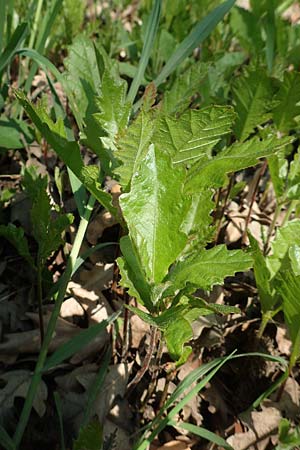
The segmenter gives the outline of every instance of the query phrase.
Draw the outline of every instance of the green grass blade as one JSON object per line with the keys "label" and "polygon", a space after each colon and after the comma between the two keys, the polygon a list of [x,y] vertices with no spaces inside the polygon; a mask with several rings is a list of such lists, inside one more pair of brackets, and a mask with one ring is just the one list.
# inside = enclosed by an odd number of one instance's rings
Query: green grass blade
{"label": "green grass blade", "polygon": [[68,98],[71,108],[77,124],[81,123],[76,112],[77,109],[72,92],[69,88],[67,83],[65,83],[65,79],[63,76],[51,61],[50,61],[45,57],[41,55],[36,51],[31,49],[26,48],[22,48],[15,51],[12,57],[16,54],[18,54],[32,59],[36,62],[46,71],[48,70],[55,76],[56,80],[60,82],[63,87],[65,93]]}
{"label": "green grass blade", "polygon": [[250,409],[255,408],[257,408],[263,400],[267,398],[284,382],[288,377],[290,373],[289,372],[288,367],[283,374],[264,392],[254,401],[250,408]]}
{"label": "green grass blade", "polygon": [[153,430],[149,437],[143,439],[140,445],[134,448],[134,450],[146,450],[151,443],[155,438],[173,419],[180,411],[194,396],[198,394],[218,371],[227,361],[231,359],[232,354],[224,358],[218,358],[218,362],[213,369],[209,368],[208,373],[204,378],[185,395],[183,399],[178,402],[165,417],[161,418],[161,414],[153,420],[152,424]]}
{"label": "green grass blade", "polygon": [[80,217],[84,216],[83,215],[87,197],[87,193],[85,188],[81,182],[72,171],[68,166],[67,169],[71,186],[72,191],[75,199],[76,204]]}
{"label": "green grass blade", "polygon": [[28,25],[25,21],[24,23],[20,24],[15,30],[7,46],[2,53],[0,57],[0,74],[2,71],[10,61],[15,54],[16,54],[16,50],[17,50],[24,40],[29,30]]}
{"label": "green grass blade", "polygon": [[146,34],[145,35],[144,44],[137,72],[133,80],[128,93],[127,100],[132,103],[134,100],[138,91],[140,85],[144,77],[145,70],[147,66],[152,50],[154,41],[158,30],[161,8],[161,0],[155,0],[147,26]]}
{"label": "green grass blade", "polygon": [[63,282],[60,287],[56,301],[48,325],[32,378],[29,387],[25,401],[16,429],[13,440],[15,448],[19,447],[30,416],[34,399],[40,382],[43,369],[47,356],[48,351],[55,329],[57,320],[60,312],[61,306],[66,294],[67,286],[71,276],[73,266],[78,256],[84,237],[92,211],[90,199],[87,205],[84,217],[81,219],[72,249],[68,261],[66,269],[62,276]]}
{"label": "green grass blade", "polygon": [[120,314],[120,310],[109,317],[109,318],[104,320],[100,323],[92,326],[82,331],[77,335],[67,342],[59,347],[51,356],[47,359],[43,368],[43,372],[48,370],[59,364],[64,360],[69,358],[89,343],[98,335],[105,330],[107,326],[114,322]]}
{"label": "green grass blade", "polygon": [[[36,50],[39,54],[43,54],[45,50],[45,46],[47,38],[51,35],[51,30],[55,20],[58,14],[61,9],[61,0],[56,0],[56,2],[49,8],[44,16],[37,38],[36,45]],[[36,63],[31,66],[31,68],[24,87],[25,92],[28,93],[30,89],[32,82],[38,67]]]}
{"label": "green grass blade", "polygon": [[172,55],[165,65],[160,73],[154,81],[155,85],[158,86],[172,73],[185,58],[189,56],[196,47],[205,39],[206,39],[216,26],[223,18],[226,13],[231,9],[235,2],[235,0],[227,0],[211,12],[200,22],[193,28],[189,35],[185,38]]}
{"label": "green grass blade", "polygon": [[92,412],[92,408],[96,400],[98,394],[100,390],[103,385],[107,372],[109,366],[111,355],[111,347],[109,347],[106,352],[102,361],[101,362],[101,366],[99,371],[90,387],[89,386],[88,393],[87,406],[86,406],[82,423],[81,428],[83,428],[88,425]]}
{"label": "green grass blade", "polygon": [[77,258],[72,273],[72,277],[74,274],[88,257],[90,256],[96,251],[109,246],[114,245],[119,245],[119,243],[117,242],[108,242],[104,243],[100,243],[89,249]]}
{"label": "green grass blade", "polygon": [[57,391],[55,391],[54,394],[54,399],[57,412],[58,416],[60,429],[61,443],[61,450],[66,450],[65,443],[64,434],[63,417],[62,410],[61,399]]}
{"label": "green grass blade", "polygon": [[4,33],[5,27],[6,18],[6,14],[7,0],[2,0],[0,3],[0,53],[2,52],[3,44]]}
{"label": "green grass blade", "polygon": [[15,446],[13,441],[4,428],[0,425],[0,442],[3,447],[7,450],[15,450]]}
{"label": "green grass blade", "polygon": [[168,425],[176,426],[188,431],[193,434],[211,442],[217,445],[218,446],[222,447],[226,450],[233,450],[233,449],[223,438],[212,432],[202,427],[197,426],[189,423],[171,421]]}

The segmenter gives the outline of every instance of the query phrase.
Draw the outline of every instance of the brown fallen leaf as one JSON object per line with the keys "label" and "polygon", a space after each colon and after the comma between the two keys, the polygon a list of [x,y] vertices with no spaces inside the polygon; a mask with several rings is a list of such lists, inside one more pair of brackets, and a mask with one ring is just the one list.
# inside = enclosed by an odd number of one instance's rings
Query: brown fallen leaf
{"label": "brown fallen leaf", "polygon": [[249,430],[243,433],[238,433],[228,438],[227,441],[235,450],[265,450],[269,443],[271,436],[277,433],[278,426],[281,418],[280,412],[275,407],[268,407],[259,412],[257,411],[253,411],[249,414],[241,415],[242,421],[249,429]]}
{"label": "brown fallen leaf", "polygon": [[177,440],[172,440],[157,448],[155,449],[158,450],[191,450],[192,445],[196,444],[195,443],[195,441],[189,440],[186,442],[181,441]]}
{"label": "brown fallen leaf", "polygon": [[86,237],[87,235],[87,239],[90,244],[95,245],[101,237],[105,229],[111,227],[117,223],[116,219],[115,218],[111,213],[106,210],[103,210],[91,221],[88,227]]}
{"label": "brown fallen leaf", "polygon": [[280,325],[278,325],[276,331],[276,340],[280,353],[287,356],[290,356],[291,352],[291,341],[287,336],[287,332],[286,328]]}
{"label": "brown fallen leaf", "polygon": [[[13,371],[7,372],[0,375],[0,381],[2,388],[0,388],[0,409],[8,409],[13,408],[14,402],[17,397],[26,398],[30,382],[31,382],[32,374],[29,370],[15,370]],[[40,417],[44,415],[46,410],[46,406],[45,402],[47,399],[48,394],[47,387],[43,380],[39,384],[38,388],[35,395],[33,403],[33,407]]]}

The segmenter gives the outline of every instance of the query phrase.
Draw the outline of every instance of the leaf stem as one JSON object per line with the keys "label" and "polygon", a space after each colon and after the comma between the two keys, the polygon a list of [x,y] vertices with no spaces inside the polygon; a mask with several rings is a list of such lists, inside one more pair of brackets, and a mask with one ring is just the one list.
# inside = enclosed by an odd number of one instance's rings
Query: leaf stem
{"label": "leaf stem", "polygon": [[19,447],[30,416],[32,406],[41,378],[44,364],[47,357],[48,351],[56,326],[56,324],[65,295],[68,283],[71,277],[72,271],[80,250],[87,227],[93,208],[95,201],[95,197],[91,196],[85,209],[84,215],[81,219],[79,226],[66,268],[62,278],[63,281],[60,287],[56,301],[46,332],[32,379],[28,390],[26,398],[17,427],[13,439],[16,450]]}

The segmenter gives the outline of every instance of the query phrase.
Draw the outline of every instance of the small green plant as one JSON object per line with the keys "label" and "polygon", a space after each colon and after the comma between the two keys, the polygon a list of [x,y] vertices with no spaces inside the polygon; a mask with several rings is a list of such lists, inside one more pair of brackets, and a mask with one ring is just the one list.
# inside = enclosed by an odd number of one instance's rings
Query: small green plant
{"label": "small green plant", "polygon": [[292,428],[290,423],[288,419],[281,419],[279,426],[279,444],[277,445],[275,450],[294,450],[298,448],[299,448],[300,442],[300,431],[299,427],[293,428]]}
{"label": "small green plant", "polygon": [[292,342],[293,348],[290,360],[290,372],[296,363],[300,355],[300,334],[299,330],[300,310],[299,298],[300,280],[299,254],[300,250],[300,242],[299,238],[300,226],[300,220],[294,219],[286,225],[278,230],[276,238],[272,245],[272,252],[270,256],[264,257],[255,240],[250,237],[252,246],[254,250],[254,271],[260,299],[263,316],[260,333],[262,335],[266,325],[279,311],[283,311],[285,322],[288,328]]}
{"label": "small green plant", "polygon": [[[151,10],[136,44],[130,41],[128,54],[134,54],[128,67],[112,59],[101,44],[91,42],[85,35],[79,35],[69,47],[64,73],[60,73],[51,62],[30,48],[19,50],[20,54],[31,58],[56,77],[64,89],[79,131],[79,139],[75,138],[68,117],[62,106],[50,76],[48,82],[53,95],[51,114],[47,111],[43,102],[35,104],[26,98],[31,82],[29,77],[23,92],[16,90],[16,96],[24,109],[24,115],[30,118],[38,130],[37,139],[42,135],[67,166],[74,195],[81,220],[66,270],[54,291],[55,307],[44,336],[42,347],[21,416],[13,439],[0,429],[6,449],[18,449],[29,418],[34,396],[43,373],[68,358],[116,319],[116,314],[97,326],[89,328],[48,357],[48,350],[69,279],[82,261],[78,255],[90,215],[96,200],[117,218],[123,230],[120,245],[122,255],[118,259],[122,286],[145,307],[146,312],[128,305],[133,312],[163,334],[171,357],[179,367],[191,353],[192,323],[198,316],[215,313],[228,314],[239,310],[231,306],[211,304],[203,299],[198,291],[210,291],[214,285],[223,283],[225,277],[250,268],[254,265],[262,300],[263,314],[275,313],[277,306],[283,308],[288,324],[293,320],[291,285],[298,289],[298,245],[278,258],[280,266],[273,283],[268,274],[277,263],[263,257],[253,241],[251,250],[228,250],[225,245],[215,245],[216,225],[211,213],[216,208],[216,192],[228,188],[228,175],[258,164],[261,158],[276,159],[292,150],[293,137],[287,135],[297,127],[298,95],[291,95],[299,79],[297,71],[275,74],[273,29],[279,22],[279,2],[273,2],[277,9],[273,14],[264,1],[260,9],[254,1],[251,14],[234,7],[231,19],[220,23],[235,1],[213,2],[217,7],[205,16],[204,11],[209,2],[175,3],[188,23],[192,24],[192,31],[187,35],[176,18],[178,11],[157,0],[146,10]],[[27,178],[28,189],[37,189],[44,205],[41,222],[33,207],[34,236],[39,245],[36,260],[32,258],[21,230],[9,227],[2,231],[17,247],[21,255],[37,268],[42,267],[53,248],[48,248],[52,234],[49,218],[50,210],[45,201],[45,184],[37,177],[33,183]],[[250,23],[254,23],[261,12],[262,16],[258,45],[255,49],[256,63],[239,72],[237,81],[231,82],[230,77],[248,56],[245,51],[223,52],[223,42],[228,50],[233,31],[251,16]],[[152,426],[152,432],[137,443],[137,450],[145,449],[162,428],[171,422],[185,401],[166,412],[178,398],[176,392]],[[113,203],[111,195],[102,187],[106,175],[117,179],[123,189],[119,204]],[[224,359],[212,363],[196,376],[209,374],[189,395],[195,395],[224,363]],[[85,166],[81,156],[81,143],[99,156],[99,165]],[[88,426],[88,413],[76,446],[91,433],[100,442],[101,429]],[[190,431],[226,448],[226,442],[204,430],[190,427]],[[291,358],[291,368],[298,356],[299,336],[290,324],[295,351]],[[241,42],[249,40],[249,29],[243,25],[239,34]],[[294,188],[297,176],[290,175],[287,199]],[[199,46],[203,57],[197,62],[191,55]],[[154,51],[164,42],[169,43],[162,55]],[[159,30],[161,11],[167,30]],[[292,267],[293,279],[286,283],[285,276]],[[132,79],[129,87],[119,72]],[[202,20],[198,21],[190,11],[198,11]],[[202,46],[203,41],[210,35],[210,46]],[[60,240],[63,227],[58,227],[56,237]],[[91,400],[102,383],[98,383],[91,395]],[[35,63],[31,68],[30,77],[36,71]],[[112,42],[111,53],[116,51]],[[10,58],[18,51],[13,49]],[[230,106],[232,96],[234,107]]]}

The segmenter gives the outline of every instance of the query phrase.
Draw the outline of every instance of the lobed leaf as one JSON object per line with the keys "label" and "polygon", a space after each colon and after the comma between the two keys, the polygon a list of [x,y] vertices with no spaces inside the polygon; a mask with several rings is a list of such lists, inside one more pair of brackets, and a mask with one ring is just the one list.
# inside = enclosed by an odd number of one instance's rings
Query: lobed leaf
{"label": "lobed leaf", "polygon": [[121,285],[128,288],[128,293],[133,296],[150,311],[152,310],[151,289],[147,281],[138,255],[129,237],[130,236],[123,236],[120,241],[120,247],[124,258],[118,258],[117,261],[121,275]]}
{"label": "lobed leaf", "polygon": [[211,156],[211,151],[224,135],[228,134],[231,130],[235,116],[233,109],[230,107],[216,106],[212,106],[201,110],[189,110],[180,117],[179,119],[167,116],[160,119],[154,138],[154,142],[160,146],[163,144],[164,148],[170,155],[174,164],[193,162],[199,159]]}
{"label": "lobed leaf", "polygon": [[186,185],[186,192],[195,192],[209,187],[218,188],[223,186],[227,178],[226,174],[244,169],[256,165],[259,158],[266,157],[275,153],[293,141],[293,137],[287,137],[279,139],[272,137],[261,141],[255,138],[249,140],[243,143],[237,143],[222,151],[215,157],[202,163],[200,161],[193,166],[189,172]]}
{"label": "lobed leaf", "polygon": [[133,174],[137,173],[140,163],[146,156],[155,127],[155,121],[151,112],[147,113],[141,111],[135,120],[124,132],[120,134],[117,140],[115,157],[123,164],[113,171],[120,176],[120,183],[125,188],[129,186]]}
{"label": "lobed leaf", "polygon": [[222,284],[225,277],[233,275],[237,272],[249,269],[253,265],[253,260],[251,255],[240,250],[236,250],[228,251],[225,245],[219,245],[208,250],[202,250],[197,254],[177,263],[172,269],[166,280],[171,281],[175,289],[183,289],[189,283],[198,288],[209,290],[216,284]]}
{"label": "lobed leaf", "polygon": [[102,190],[101,185],[99,181],[100,175],[98,167],[94,166],[84,166],[80,153],[80,149],[78,143],[74,141],[68,141],[65,136],[63,123],[60,119],[57,123],[53,123],[52,121],[45,111],[35,107],[26,97],[21,91],[15,91],[16,96],[35,125],[58,155],[68,167],[103,206],[109,210],[112,214],[116,215],[117,211],[112,205],[110,195]]}
{"label": "lobed leaf", "polygon": [[274,89],[272,85],[272,81],[267,75],[265,69],[257,67],[244,72],[242,76],[238,77],[232,87],[234,101],[236,106],[235,110],[237,114],[237,118],[234,129],[235,134],[238,139],[243,141],[253,132],[254,128],[270,119],[271,117],[271,110],[273,106],[272,98],[274,93]]}
{"label": "lobed leaf", "polygon": [[16,249],[21,256],[29,263],[31,267],[35,267],[34,262],[30,253],[27,239],[24,235],[24,231],[22,227],[17,227],[11,223],[6,226],[4,225],[0,225],[0,235],[9,241]]}
{"label": "lobed leaf", "polygon": [[300,220],[294,219],[284,226],[278,229],[276,238],[272,245],[272,254],[267,259],[267,266],[270,272],[271,279],[275,278],[277,274],[281,267],[283,261],[291,246],[294,245],[300,246]]}
{"label": "lobed leaf", "polygon": [[210,65],[199,60],[198,62],[193,62],[189,68],[175,78],[174,82],[170,89],[165,92],[162,103],[162,109],[163,113],[173,115],[182,113],[188,108],[194,96],[200,93],[201,84],[207,76]]}
{"label": "lobed leaf", "polygon": [[274,99],[279,103],[273,112],[273,119],[277,127],[280,132],[288,133],[292,129],[294,129],[296,125],[295,120],[296,116],[300,115],[300,73],[295,71],[291,72],[285,72],[284,80],[277,94]]}
{"label": "lobed leaf", "polygon": [[170,157],[151,143],[147,154],[140,166],[138,171],[133,176],[130,193],[120,195],[120,205],[129,230],[129,234],[149,281],[156,284],[160,283],[168,272],[169,266],[173,263],[185,246],[187,238],[181,230],[182,221],[189,204],[189,199],[183,195],[182,189],[185,177],[185,172],[183,168],[173,170]]}

